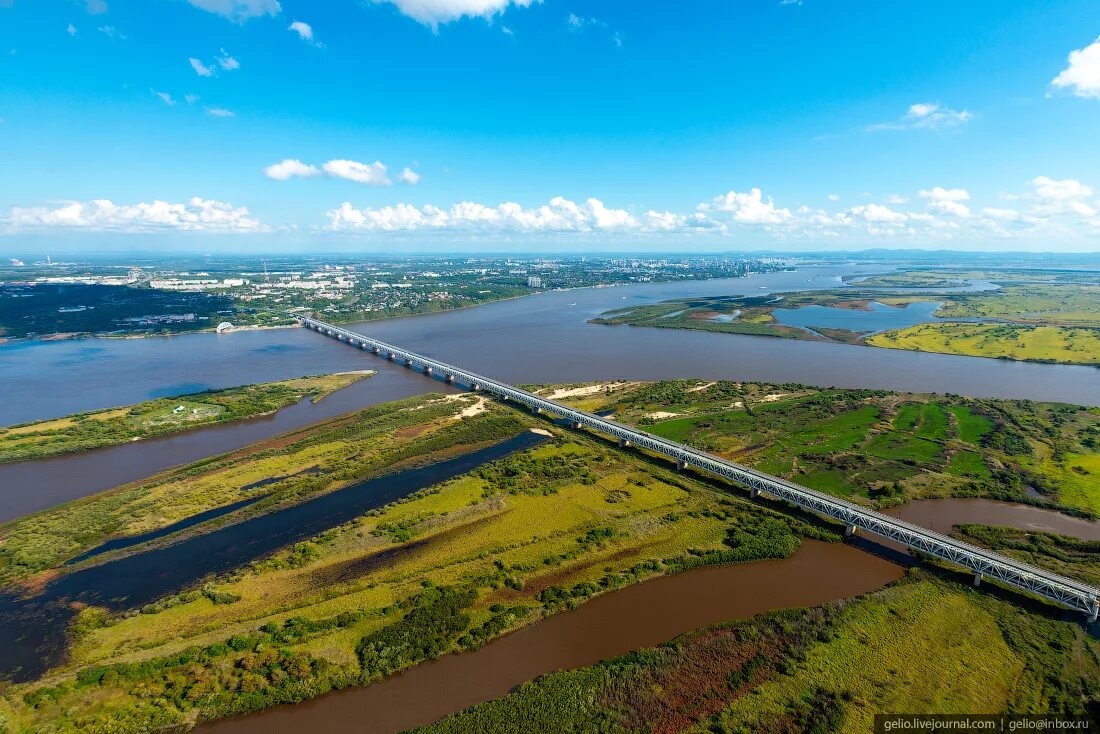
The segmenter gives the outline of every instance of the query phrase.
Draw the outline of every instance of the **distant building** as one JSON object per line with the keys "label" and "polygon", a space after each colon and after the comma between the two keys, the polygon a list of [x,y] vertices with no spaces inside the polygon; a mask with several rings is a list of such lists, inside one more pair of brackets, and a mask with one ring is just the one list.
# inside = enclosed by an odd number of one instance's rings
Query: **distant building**
{"label": "distant building", "polygon": [[542,278],[539,276],[527,276],[527,287],[532,288],[542,288]]}

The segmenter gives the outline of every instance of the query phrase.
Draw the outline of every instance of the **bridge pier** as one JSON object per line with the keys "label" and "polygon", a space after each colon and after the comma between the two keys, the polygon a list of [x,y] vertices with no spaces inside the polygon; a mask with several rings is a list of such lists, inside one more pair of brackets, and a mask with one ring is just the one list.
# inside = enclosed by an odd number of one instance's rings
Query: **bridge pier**
{"label": "bridge pier", "polygon": [[759,489],[755,488],[750,488],[750,498],[755,499],[759,497],[761,493]]}
{"label": "bridge pier", "polygon": [[410,358],[406,358],[404,361],[405,366],[411,368],[413,365],[413,360]]}
{"label": "bridge pier", "polygon": [[975,573],[973,577],[973,586],[976,587],[980,586],[981,583],[984,576],[980,573]]}
{"label": "bridge pier", "polygon": [[850,537],[856,533],[857,529],[854,524],[850,523],[846,525],[845,532],[845,537]]}
{"label": "bridge pier", "polygon": [[445,379],[445,381],[449,384],[454,384],[456,379],[454,375],[452,374],[448,374]]}
{"label": "bridge pier", "polygon": [[576,430],[580,430],[582,428],[582,424],[578,421],[575,421],[571,422],[571,427]]}
{"label": "bridge pier", "polygon": [[372,353],[376,355],[380,353],[381,349],[377,345],[372,347]]}
{"label": "bridge pier", "polygon": [[471,390],[475,392],[479,392],[482,389],[480,385],[475,383],[471,385]]}
{"label": "bridge pier", "polygon": [[387,358],[387,359],[391,361],[395,361],[396,359],[396,354],[392,352],[389,352]]}
{"label": "bridge pier", "polygon": [[686,470],[687,466],[686,462],[682,460],[678,460],[676,463],[676,467],[678,471],[682,471]]}
{"label": "bridge pier", "polygon": [[1098,616],[1100,616],[1100,599],[1098,599],[1092,608],[1091,614],[1088,615],[1090,623],[1096,623],[1098,620]]}
{"label": "bridge pier", "polygon": [[631,441],[626,439],[618,439],[618,446],[620,447],[627,448],[633,445]]}
{"label": "bridge pier", "polygon": [[536,415],[542,414],[543,411],[541,407],[540,407],[535,406],[531,408],[531,412]]}
{"label": "bridge pier", "polygon": [[425,374],[431,375],[433,371],[432,367],[430,366],[425,366],[424,370]]}

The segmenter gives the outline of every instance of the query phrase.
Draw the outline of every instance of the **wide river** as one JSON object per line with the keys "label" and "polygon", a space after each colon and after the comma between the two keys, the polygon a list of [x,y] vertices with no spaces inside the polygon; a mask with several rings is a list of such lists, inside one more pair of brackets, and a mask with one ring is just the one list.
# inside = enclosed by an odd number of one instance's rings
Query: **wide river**
{"label": "wide river", "polygon": [[[366,323],[357,327],[363,332],[488,375],[516,383],[565,382],[605,379],[719,378],[940,392],[1100,404],[1100,369],[1025,363],[879,349],[838,344],[680,330],[589,325],[589,319],[611,309],[669,299],[708,295],[773,293],[840,287],[842,275],[883,271],[883,265],[812,267],[729,280],[693,281],[552,292],[460,311]],[[43,461],[0,465],[0,522],[151,475],[166,468],[227,451],[347,411],[447,386],[300,328],[138,339],[87,339],[57,342],[21,342],[0,346],[0,384],[13,387],[0,402],[0,426],[126,404],[155,397],[326,372],[370,368],[379,374],[312,405],[302,403],[265,418]]]}
{"label": "wide river", "polygon": [[[365,333],[487,375],[514,383],[543,383],[611,379],[715,378],[837,386],[944,392],[983,397],[1008,397],[1100,404],[1100,369],[918,353],[828,343],[681,330],[600,326],[587,321],[610,309],[692,296],[766,293],[839,287],[842,275],[886,270],[882,265],[804,267],[796,271],[761,274],[738,279],[647,284],[550,292],[464,310],[368,323],[358,327]],[[6,387],[0,406],[0,426],[58,416],[78,411],[128,404],[158,396],[336,371],[369,368],[385,371],[402,369],[300,328],[138,339],[87,339],[53,342],[22,342],[0,346],[0,383]]]}
{"label": "wide river", "polygon": [[[461,311],[368,323],[355,328],[365,333],[487,375],[515,383],[556,383],[594,380],[696,377],[935,392],[1100,404],[1100,370],[887,350],[838,344],[665,329],[596,326],[586,322],[604,311],[669,299],[711,295],[750,295],[838,287],[844,274],[883,272],[883,266],[828,266],[737,279],[623,286],[547,293]],[[338,412],[447,386],[303,329],[284,329],[127,340],[99,339],[0,345],[0,383],[7,388],[0,404],[0,426],[136,402],[152,397],[351,369],[376,369],[380,374],[314,405],[297,405],[269,418],[54,460],[0,467],[0,518],[11,517],[145,475],[172,464],[231,449]],[[879,588],[902,573],[896,562],[857,550],[870,544],[859,539],[849,545],[808,542],[790,559],[725,568],[702,569],[629,587],[496,640],[475,653],[449,656],[376,685],[327,696],[315,701],[209,725],[222,734],[279,731],[398,731],[497,696],[537,674],[585,664],[659,642],[702,625],[780,607],[816,604]],[[1091,537],[1098,526],[1047,512],[977,501],[959,505],[929,505],[900,511],[920,523],[940,527],[952,521],[994,521]]]}

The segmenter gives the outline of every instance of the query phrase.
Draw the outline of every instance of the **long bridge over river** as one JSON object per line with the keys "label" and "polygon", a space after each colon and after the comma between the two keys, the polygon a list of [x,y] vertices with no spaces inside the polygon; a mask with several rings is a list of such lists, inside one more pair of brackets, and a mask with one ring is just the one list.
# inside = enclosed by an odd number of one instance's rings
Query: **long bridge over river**
{"label": "long bridge over river", "polygon": [[310,317],[295,315],[303,326],[393,361],[440,376],[449,383],[461,383],[470,387],[525,406],[537,413],[551,413],[566,419],[575,429],[586,428],[618,439],[621,446],[635,446],[669,457],[682,469],[691,466],[748,487],[753,498],[764,493],[844,524],[849,535],[859,530],[902,544],[911,549],[973,572],[975,585],[986,577],[1068,608],[1083,612],[1094,623],[1100,611],[1100,590],[1079,582],[1035,567],[832,496],[584,411],[578,410],[504,383]]}

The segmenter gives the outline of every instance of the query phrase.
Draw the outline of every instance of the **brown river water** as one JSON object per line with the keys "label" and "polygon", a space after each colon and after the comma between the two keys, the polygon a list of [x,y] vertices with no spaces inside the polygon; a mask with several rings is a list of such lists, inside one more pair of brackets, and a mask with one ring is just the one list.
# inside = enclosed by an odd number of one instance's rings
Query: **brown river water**
{"label": "brown river water", "polygon": [[358,409],[431,391],[451,392],[456,389],[439,381],[433,382],[409,370],[386,370],[335,392],[315,403],[307,399],[267,416],[209,427],[127,444],[35,461],[0,464],[0,523],[101,491],[138,480],[169,468],[241,448],[249,444]]}
{"label": "brown river water", "polygon": [[[587,322],[607,310],[656,303],[664,299],[716,295],[757,295],[842,286],[840,276],[889,270],[881,265],[814,266],[729,280],[689,281],[550,292],[458,311],[372,322],[356,327],[364,333],[508,382],[520,384],[615,379],[653,379],[688,378],[799,382],[812,385],[945,392],[980,397],[1004,397],[1100,404],[1100,369],[889,350],[832,343],[682,330],[600,326]],[[401,370],[337,342],[300,328],[215,334],[207,333],[139,339],[82,339],[52,342],[16,342],[0,345],[0,385],[13,386],[0,403],[0,426],[201,390],[351,369]]]}
{"label": "brown river water", "polygon": [[478,651],[449,655],[367,687],[351,688],[294,705],[276,707],[248,716],[217,721],[197,729],[205,734],[271,734],[275,732],[308,732],[312,734],[382,734],[424,725],[473,705],[505,695],[515,687],[544,673],[590,665],[640,648],[657,645],[689,631],[715,623],[748,617],[772,609],[816,605],[872,591],[902,576],[902,566],[847,544],[807,540],[791,558],[732,566],[703,568],[656,578],[592,599],[574,610],[554,615],[490,642]]}
{"label": "brown river water", "polygon": [[1053,533],[1075,537],[1084,540],[1100,540],[1100,522],[1078,518],[1033,506],[1008,503],[976,498],[951,498],[918,501],[886,510],[886,514],[944,534],[950,533],[954,525],[971,523],[1012,527],[1028,531]]}
{"label": "brown river water", "polygon": [[[1100,369],[1033,364],[712,333],[590,325],[587,320],[609,309],[695,295],[755,294],[837,286],[839,277],[859,267],[811,268],[735,280],[647,285],[553,293],[456,312],[365,324],[362,332],[514,383],[563,382],[603,379],[722,378],[940,392],[1099,404]],[[151,339],[24,343],[0,347],[0,383],[20,386],[0,404],[0,426],[197,390],[350,369],[377,369],[380,374],[314,405],[295,405],[271,417],[42,462],[0,466],[0,522],[189,461],[226,451],[345,411],[445,386],[315,334],[294,329]],[[667,640],[701,626],[782,607],[814,605],[878,589],[901,575],[904,563],[860,550],[874,544],[860,539],[842,545],[805,541],[793,558],[737,566],[699,569],[621,589],[495,640],[476,652],[447,656],[366,688],[353,688],[311,701],[206,725],[205,732],[392,732],[424,724],[476,703],[499,697],[523,682],[552,671],[582,666]],[[979,500],[931,500],[896,509],[892,514],[942,532],[959,522],[1001,524],[1097,539],[1099,525],[1040,509]]]}
{"label": "brown river water", "polygon": [[[640,648],[660,644],[688,631],[717,622],[745,618],[771,609],[815,605],[873,591],[901,577],[906,560],[865,539],[846,544],[830,544],[806,539],[793,557],[735,566],[704,568],[654,579],[596,598],[575,610],[553,616],[498,639],[475,652],[450,655],[370,686],[345,690],[291,706],[278,707],[247,716],[213,722],[198,729],[205,734],[263,734],[309,730],[313,734],[382,734],[424,725],[476,704],[503,696],[522,683],[549,672],[586,666]],[[1100,524],[1033,507],[979,499],[942,499],[917,502],[888,511],[896,517],[947,533],[955,523],[980,523],[1064,534],[1090,540],[1100,538]]]}

